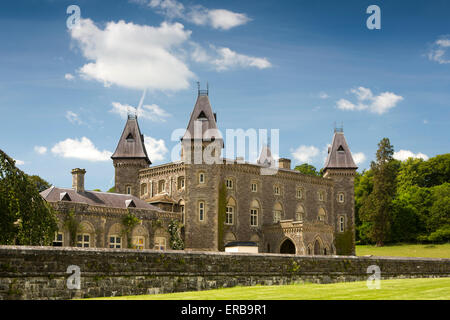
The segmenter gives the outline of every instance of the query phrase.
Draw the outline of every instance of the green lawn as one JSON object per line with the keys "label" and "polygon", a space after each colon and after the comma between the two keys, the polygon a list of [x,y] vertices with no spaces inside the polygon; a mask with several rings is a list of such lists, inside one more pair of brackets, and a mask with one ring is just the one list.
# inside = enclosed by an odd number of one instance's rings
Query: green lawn
{"label": "green lawn", "polygon": [[378,256],[386,256],[409,257],[418,257],[441,258],[450,258],[450,243],[445,244],[405,244],[387,245],[383,247],[377,247],[369,245],[356,245],[356,252],[357,256],[371,255]]}
{"label": "green lawn", "polygon": [[328,284],[302,284],[278,286],[265,286],[239,287],[219,289],[205,291],[185,292],[169,294],[151,295],[132,296],[108,298],[96,298],[102,299],[143,300],[299,300],[404,300],[411,299],[436,300],[441,299],[450,300],[450,278],[436,278],[432,279],[415,279],[381,280],[381,289],[368,289],[366,281]]}

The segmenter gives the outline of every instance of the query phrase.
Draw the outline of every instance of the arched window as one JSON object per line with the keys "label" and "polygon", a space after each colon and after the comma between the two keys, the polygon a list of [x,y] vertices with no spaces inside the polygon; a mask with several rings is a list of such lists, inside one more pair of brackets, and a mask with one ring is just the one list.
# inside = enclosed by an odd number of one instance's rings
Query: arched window
{"label": "arched window", "polygon": [[198,177],[198,183],[200,184],[204,184],[205,182],[205,173],[203,172],[199,172]]}
{"label": "arched window", "polygon": [[233,225],[234,224],[236,208],[236,203],[233,197],[230,197],[228,200],[226,208],[226,215],[225,224],[229,225]]}
{"label": "arched window", "polygon": [[258,226],[259,220],[259,216],[260,206],[258,201],[257,200],[253,200],[251,203],[250,210],[250,225],[253,226]]}
{"label": "arched window", "polygon": [[301,204],[297,205],[296,213],[295,216],[295,220],[298,221],[303,221],[305,213],[304,208]]}
{"label": "arched window", "polygon": [[108,247],[111,248],[122,248],[122,238],[121,233],[122,235],[122,229],[121,224],[117,223],[116,223],[110,227],[108,234]]}
{"label": "arched window", "polygon": [[141,250],[146,248],[148,239],[148,232],[146,228],[142,225],[137,225],[133,230],[131,240],[132,240],[131,247],[134,249],[139,249]]}
{"label": "arched window", "polygon": [[299,199],[303,199],[304,195],[304,191],[302,187],[298,187],[296,191],[296,197]]}
{"label": "arched window", "polygon": [[340,203],[344,203],[345,201],[345,196],[343,192],[339,192],[338,195],[338,202]]}
{"label": "arched window", "polygon": [[142,183],[141,186],[141,196],[145,195],[147,192],[147,183]]}
{"label": "arched window", "polygon": [[318,218],[317,216],[318,221],[325,222],[326,218],[326,214],[325,210],[321,207],[320,206],[318,213]]}
{"label": "arched window", "polygon": [[87,221],[82,221],[80,224],[79,230],[83,230],[81,232],[77,234],[76,242],[76,246],[79,247],[94,247],[95,235],[95,229],[91,223]]}
{"label": "arched window", "polygon": [[273,213],[273,220],[275,224],[281,220],[283,216],[283,212],[282,205],[278,202],[276,202],[274,206]]}

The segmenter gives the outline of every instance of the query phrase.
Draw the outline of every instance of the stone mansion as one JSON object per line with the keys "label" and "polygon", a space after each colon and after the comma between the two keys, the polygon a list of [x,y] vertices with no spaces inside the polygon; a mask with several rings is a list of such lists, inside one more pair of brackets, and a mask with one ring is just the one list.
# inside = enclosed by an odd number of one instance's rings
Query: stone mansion
{"label": "stone mansion", "polygon": [[[288,253],[302,255],[331,255],[337,253],[336,239],[341,234],[354,232],[354,178],[357,167],[353,159],[342,130],[336,129],[323,171],[323,177],[310,176],[291,169],[291,160],[280,157],[275,171],[271,174],[262,174],[262,170],[276,166],[269,147],[264,147],[257,163],[249,163],[238,158],[232,161],[220,157],[224,146],[223,139],[218,131],[216,114],[212,110],[207,91],[200,90],[185,133],[181,141],[181,160],[151,167],[151,155],[147,153],[136,116],[129,115],[116,149],[112,157],[115,174],[115,193],[84,191],[84,169],[73,169],[73,189],[51,187],[40,194],[60,213],[73,210],[82,227],[77,235],[76,245],[84,247],[101,247],[118,248],[130,246],[123,235],[121,218],[130,211],[140,219],[140,223],[131,231],[132,248],[170,250],[168,227],[169,221],[178,220],[182,223],[182,234],[185,250],[222,251],[225,244],[236,241],[256,243],[259,252],[270,253]],[[69,233],[60,222],[60,230],[55,238],[55,245],[69,246]],[[220,189],[226,194],[225,216],[221,219]],[[196,161],[195,157],[207,151],[213,161]],[[354,234],[350,246],[354,255]]]}

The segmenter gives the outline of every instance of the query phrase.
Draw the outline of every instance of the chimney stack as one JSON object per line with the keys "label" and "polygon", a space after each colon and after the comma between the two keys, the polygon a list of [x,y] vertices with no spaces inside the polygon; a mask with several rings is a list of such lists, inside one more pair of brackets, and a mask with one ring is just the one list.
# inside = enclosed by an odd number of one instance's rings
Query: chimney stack
{"label": "chimney stack", "polygon": [[84,176],[86,172],[86,170],[84,169],[76,168],[71,171],[72,175],[72,188],[77,192],[84,192]]}
{"label": "chimney stack", "polygon": [[291,169],[291,160],[286,158],[280,158],[279,161],[279,168],[286,169]]}

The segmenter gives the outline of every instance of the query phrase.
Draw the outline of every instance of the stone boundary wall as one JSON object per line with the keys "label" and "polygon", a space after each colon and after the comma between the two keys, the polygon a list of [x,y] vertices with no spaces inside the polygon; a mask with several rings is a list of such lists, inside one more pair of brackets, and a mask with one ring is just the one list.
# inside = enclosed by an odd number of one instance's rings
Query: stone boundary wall
{"label": "stone boundary wall", "polygon": [[[326,283],[348,281],[368,280],[367,267],[375,264],[380,267],[382,279],[432,277],[450,277],[450,259],[370,257],[340,256],[300,256],[276,254],[257,254],[175,251],[167,251],[93,248],[0,246],[0,299],[62,299],[147,294],[202,290],[224,287],[257,285],[276,285],[307,282]],[[66,283],[70,274],[65,272],[70,265],[80,266],[81,276],[81,290],[68,290]]]}

